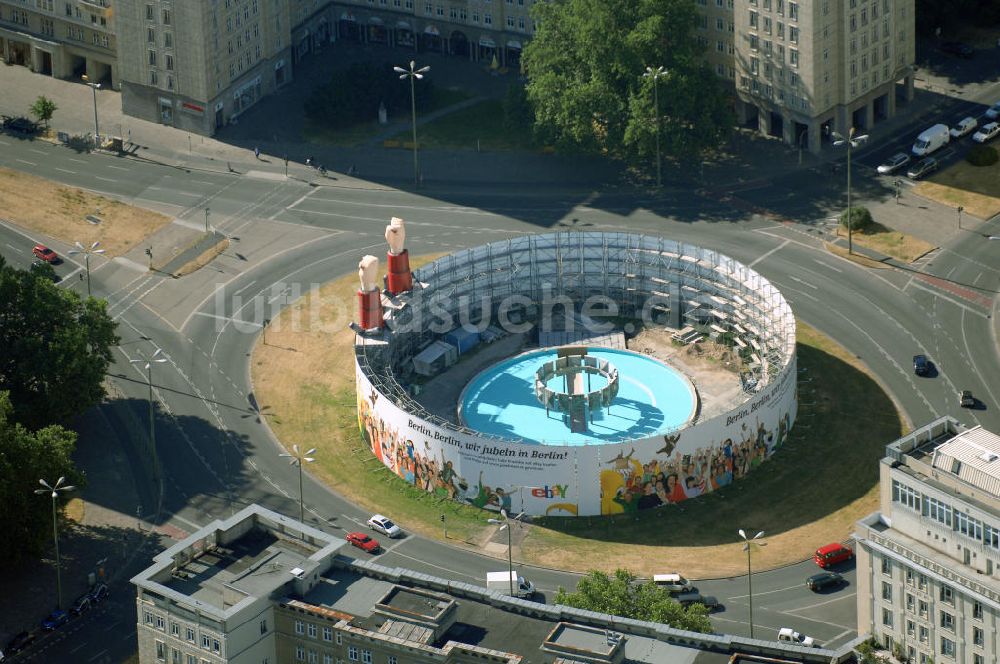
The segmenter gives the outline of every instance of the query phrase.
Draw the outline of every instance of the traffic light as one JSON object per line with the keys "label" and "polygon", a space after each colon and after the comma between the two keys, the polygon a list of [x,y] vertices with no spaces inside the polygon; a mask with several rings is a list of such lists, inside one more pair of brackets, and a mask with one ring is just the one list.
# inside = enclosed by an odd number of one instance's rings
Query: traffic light
{"label": "traffic light", "polygon": [[440,519],[443,523],[445,520],[445,515],[443,514],[440,515]]}

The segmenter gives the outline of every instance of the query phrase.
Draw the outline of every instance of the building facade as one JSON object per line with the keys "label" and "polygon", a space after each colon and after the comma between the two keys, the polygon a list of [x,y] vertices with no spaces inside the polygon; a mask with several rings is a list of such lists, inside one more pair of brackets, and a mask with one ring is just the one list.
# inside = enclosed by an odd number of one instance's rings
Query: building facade
{"label": "building facade", "polygon": [[985,664],[997,661],[1000,617],[1000,437],[977,426],[968,430],[945,416],[890,444],[880,464],[880,510],[856,523],[858,632],[871,634],[888,648],[898,648],[909,661],[921,664],[935,663]]}
{"label": "building facade", "polygon": [[818,152],[835,131],[846,137],[853,126],[861,134],[896,113],[897,100],[912,100],[915,53],[914,0],[817,0],[813,2],[786,0],[695,0],[699,6],[698,39],[706,48],[706,59],[719,76],[731,82],[735,89],[737,118],[741,125],[758,128],[761,133],[783,139],[787,144]]}

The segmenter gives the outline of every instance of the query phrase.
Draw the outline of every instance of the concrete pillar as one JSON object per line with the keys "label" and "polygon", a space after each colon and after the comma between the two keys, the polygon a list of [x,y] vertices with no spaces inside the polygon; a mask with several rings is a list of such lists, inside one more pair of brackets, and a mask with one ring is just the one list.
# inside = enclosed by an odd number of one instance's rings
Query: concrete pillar
{"label": "concrete pillar", "polygon": [[896,86],[894,82],[887,95],[887,107],[886,111],[888,119],[894,117],[896,113]]}
{"label": "concrete pillar", "polygon": [[874,124],[874,104],[873,100],[870,100],[865,103],[864,110],[864,127],[865,133],[870,132]]}
{"label": "concrete pillar", "polygon": [[907,102],[912,102],[914,95],[914,76],[911,72],[911,74],[904,78],[905,94],[905,98]]}
{"label": "concrete pillar", "polygon": [[849,107],[845,105],[838,105],[835,111],[833,130],[846,137],[848,135],[851,128],[851,113]]}
{"label": "concrete pillar", "polygon": [[742,100],[738,99],[736,100],[735,109],[736,121],[737,125],[741,127],[746,125],[747,121],[747,104]]}
{"label": "concrete pillar", "polygon": [[797,148],[796,142],[798,137],[796,134],[795,123],[794,119],[789,114],[783,114],[782,117],[783,140],[786,144]]}
{"label": "concrete pillar", "polygon": [[31,71],[36,72],[41,72],[43,68],[43,60],[42,62],[43,55],[42,51],[33,44],[30,47]]}
{"label": "concrete pillar", "polygon": [[808,128],[808,146],[810,153],[817,155],[820,153],[822,144],[821,129],[821,123],[819,119],[814,119],[810,121]]}
{"label": "concrete pillar", "polygon": [[770,132],[770,111],[761,107],[757,107],[758,116],[759,120],[758,121],[759,125],[758,130],[761,136],[768,136]]}

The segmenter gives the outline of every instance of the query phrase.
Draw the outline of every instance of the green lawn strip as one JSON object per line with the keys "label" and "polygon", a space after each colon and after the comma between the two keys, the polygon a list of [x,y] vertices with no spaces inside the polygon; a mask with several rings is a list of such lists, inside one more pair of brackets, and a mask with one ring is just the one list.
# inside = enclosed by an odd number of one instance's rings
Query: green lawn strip
{"label": "green lawn strip", "polygon": [[[501,100],[487,99],[470,106],[442,116],[418,127],[418,141],[421,148],[478,149],[494,151],[501,150],[530,150],[534,148],[530,138],[521,132],[512,132],[504,127],[504,114]],[[401,141],[410,141],[410,133],[401,132],[392,138]]]}
{"label": "green lawn strip", "polygon": [[[852,234],[852,242],[905,262],[911,262],[934,248],[932,244],[915,237],[886,227],[874,221],[870,226]],[[847,234],[846,228],[838,227],[837,233],[839,237],[846,238]]]}
{"label": "green lawn strip", "polygon": [[904,427],[893,403],[872,378],[848,362],[847,351],[800,322],[798,338],[798,366],[811,381],[800,385],[800,409],[788,442],[771,458],[746,479],[682,505],[608,518],[586,518],[538,519],[521,550],[525,554],[537,546],[541,550],[573,550],[580,561],[605,559],[618,543],[692,547],[731,544],[739,528],[751,527],[776,535],[821,519],[864,496],[878,481],[878,461],[884,454],[884,446],[901,435]]}

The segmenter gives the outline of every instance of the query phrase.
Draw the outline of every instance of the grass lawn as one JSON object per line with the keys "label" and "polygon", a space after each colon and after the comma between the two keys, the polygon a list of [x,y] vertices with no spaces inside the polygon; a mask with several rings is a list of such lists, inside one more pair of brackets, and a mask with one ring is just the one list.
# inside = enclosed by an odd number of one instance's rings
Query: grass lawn
{"label": "grass lawn", "polygon": [[[336,129],[330,128],[306,118],[301,134],[305,140],[314,143],[344,147],[358,147],[386,130],[390,125],[380,125],[377,121],[377,108],[372,112],[372,120],[349,127]],[[471,98],[472,94],[464,90],[453,88],[435,88],[431,106],[418,112],[427,113],[444,108]],[[404,111],[389,116],[390,123],[410,122],[409,107]]]}
{"label": "grass lawn", "polygon": [[[862,231],[855,231],[852,235],[852,242],[859,245],[898,259],[905,262],[911,262],[934,248],[932,244],[915,237],[893,230],[875,222]],[[840,237],[847,238],[847,229],[838,225],[836,234]]]}
{"label": "grass lawn", "polygon": [[[78,241],[87,246],[99,240],[108,258],[120,255],[163,226],[171,222],[169,217],[147,209],[133,206],[97,194],[5,168],[0,168],[0,209],[4,218],[19,226],[71,244]],[[89,214],[101,218],[101,223],[94,224],[85,220]]]}
{"label": "grass lawn", "polygon": [[[418,127],[418,140],[421,147],[436,148],[497,150],[530,150],[535,148],[529,137],[519,132],[509,132],[503,125],[503,115],[502,100],[488,99],[471,106],[446,115]],[[409,141],[410,133],[401,132],[393,138],[402,141]]]}
{"label": "grass lawn", "polygon": [[990,166],[976,167],[963,160],[922,182],[914,186],[914,192],[921,196],[955,208],[962,205],[965,213],[981,219],[989,219],[1000,212],[1000,162]]}
{"label": "grass lawn", "polygon": [[[765,530],[769,545],[756,554],[759,569],[800,561],[822,544],[848,537],[855,521],[877,507],[878,460],[884,455],[884,446],[902,434],[903,425],[892,401],[850,352],[800,322],[797,364],[802,372],[798,418],[784,447],[746,480],[683,505],[626,516],[535,520],[515,558],[527,563],[581,570],[624,566],[644,574],[675,568],[693,576],[724,575],[745,570],[746,558],[736,541],[738,527]],[[429,537],[441,538],[440,514],[447,514],[450,541],[479,550],[494,528],[485,522],[491,513],[439,499],[415,489],[388,471],[373,457],[358,433],[353,375],[353,333],[346,329],[346,320],[353,315],[357,277],[352,274],[325,285],[317,294],[322,304],[314,306],[308,295],[284,310],[267,329],[267,345],[258,343],[252,354],[252,378],[261,413],[280,440],[317,447],[317,463],[310,466],[329,486],[356,503],[390,515],[411,530]],[[434,257],[411,261],[415,268]]]}

